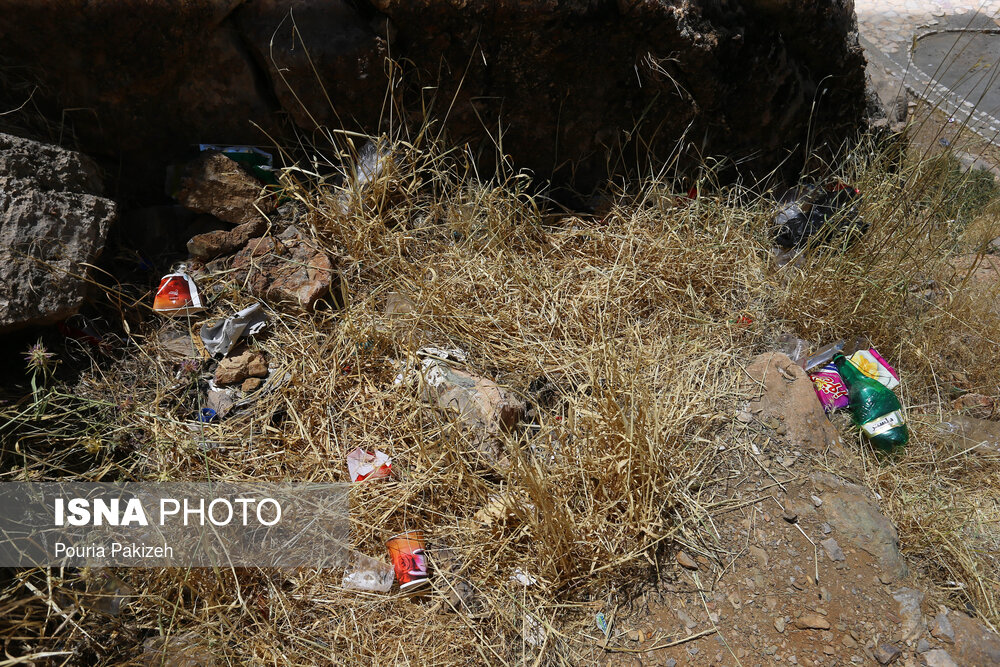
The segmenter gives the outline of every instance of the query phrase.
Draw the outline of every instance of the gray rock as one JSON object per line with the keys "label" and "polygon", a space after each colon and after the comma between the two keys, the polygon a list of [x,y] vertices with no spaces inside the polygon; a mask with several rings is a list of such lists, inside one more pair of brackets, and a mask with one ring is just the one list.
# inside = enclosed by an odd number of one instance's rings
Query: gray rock
{"label": "gray rock", "polygon": [[845,481],[835,475],[819,471],[811,476],[817,492],[823,493],[824,503],[820,509],[825,515],[827,522],[837,529],[839,536],[879,559],[881,567],[898,579],[907,576],[908,569],[900,552],[898,534],[894,526],[879,510],[874,500],[859,486]]}
{"label": "gray rock", "polygon": [[32,325],[51,324],[77,312],[86,295],[89,272],[87,265],[95,260],[103,249],[108,230],[118,213],[117,204],[102,197],[99,170],[91,160],[76,152],[0,133],[0,333]]}
{"label": "gray rock", "polygon": [[954,630],[955,636],[955,644],[949,650],[959,664],[966,665],[1000,665],[1000,636],[988,629],[979,621],[959,612],[953,611],[948,614],[948,618]]}
{"label": "gray rock", "polygon": [[921,638],[917,643],[916,648],[917,653],[924,653],[930,650],[930,645],[929,641],[925,638]]}
{"label": "gray rock", "polygon": [[877,661],[883,665],[888,665],[896,661],[901,656],[901,650],[896,646],[892,644],[882,643],[874,651]]}
{"label": "gray rock", "polygon": [[925,628],[920,606],[925,594],[912,588],[902,588],[894,593],[893,598],[899,603],[899,613],[902,618],[902,633],[905,641],[915,641],[922,633]]}
{"label": "gray rock", "polygon": [[939,613],[935,618],[930,630],[931,635],[939,640],[954,644],[955,638],[955,633],[946,613]]}
{"label": "gray rock", "polygon": [[838,561],[844,561],[846,558],[844,553],[835,538],[830,538],[820,541],[830,560],[837,562]]}
{"label": "gray rock", "polygon": [[942,649],[932,649],[923,654],[923,658],[927,667],[959,667],[958,663],[954,661],[948,652]]}

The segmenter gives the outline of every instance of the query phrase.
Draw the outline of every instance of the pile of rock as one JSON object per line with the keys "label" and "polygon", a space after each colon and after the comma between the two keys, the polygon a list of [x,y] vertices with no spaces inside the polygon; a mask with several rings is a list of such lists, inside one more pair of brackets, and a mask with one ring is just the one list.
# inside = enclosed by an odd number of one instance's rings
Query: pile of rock
{"label": "pile of rock", "polygon": [[220,152],[208,151],[186,166],[175,197],[185,208],[215,217],[234,226],[230,228],[196,235],[186,245],[193,261],[190,267],[193,274],[225,273],[231,280],[246,286],[250,294],[276,305],[284,305],[309,311],[334,288],[334,294],[339,295],[341,286],[335,258],[293,224],[293,204],[277,207],[279,195],[265,190],[265,184]]}

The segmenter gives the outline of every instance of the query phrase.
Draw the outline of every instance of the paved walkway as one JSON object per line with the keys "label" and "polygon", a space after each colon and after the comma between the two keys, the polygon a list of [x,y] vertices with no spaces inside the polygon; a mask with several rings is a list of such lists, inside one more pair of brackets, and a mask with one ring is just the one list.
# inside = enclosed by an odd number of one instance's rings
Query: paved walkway
{"label": "paved walkway", "polygon": [[914,94],[933,104],[989,141],[1000,144],[1000,0],[855,0],[861,43],[865,48],[873,75],[885,74],[902,83]]}

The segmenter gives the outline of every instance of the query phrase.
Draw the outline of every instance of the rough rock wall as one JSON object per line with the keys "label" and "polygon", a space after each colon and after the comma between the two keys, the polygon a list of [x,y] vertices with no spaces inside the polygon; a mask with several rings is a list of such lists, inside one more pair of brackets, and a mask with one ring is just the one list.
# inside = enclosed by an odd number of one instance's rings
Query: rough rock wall
{"label": "rough rock wall", "polygon": [[199,142],[269,143],[263,132],[278,134],[284,118],[309,131],[318,124],[374,133],[401,119],[389,113],[386,57],[396,60],[405,76],[393,93],[408,111],[419,116],[428,105],[455,141],[467,141],[489,161],[497,138],[516,166],[530,168],[539,176],[588,188],[610,172],[641,167],[646,156],[661,165],[681,140],[685,154],[752,158],[743,168],[768,169],[805,144],[815,99],[814,139],[840,141],[859,122],[864,111],[864,60],[857,42],[852,2],[836,0],[503,0],[472,2],[468,0],[189,0],[149,3],[132,0],[0,0],[0,62],[23,67],[42,84],[35,98],[56,118],[71,123],[83,151],[121,158],[125,173],[146,165],[155,174],[165,160]]}
{"label": "rough rock wall", "polygon": [[49,324],[68,317],[77,311],[86,296],[89,266],[101,252],[109,227],[117,216],[117,204],[100,196],[101,184],[98,167],[85,156],[60,148],[0,133],[0,333],[32,325]]}

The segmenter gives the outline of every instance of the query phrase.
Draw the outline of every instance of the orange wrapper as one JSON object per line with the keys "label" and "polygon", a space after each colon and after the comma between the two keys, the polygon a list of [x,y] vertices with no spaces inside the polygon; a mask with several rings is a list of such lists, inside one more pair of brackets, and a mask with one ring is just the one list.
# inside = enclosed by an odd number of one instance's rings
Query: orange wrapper
{"label": "orange wrapper", "polygon": [[204,310],[195,282],[191,277],[184,273],[167,274],[162,278],[154,299],[153,311],[170,316],[190,314]]}
{"label": "orange wrapper", "polygon": [[423,531],[415,530],[399,534],[389,539],[386,543],[393,565],[396,578],[400,585],[400,592],[406,592],[421,588],[429,583],[426,560],[424,554],[425,545]]}

